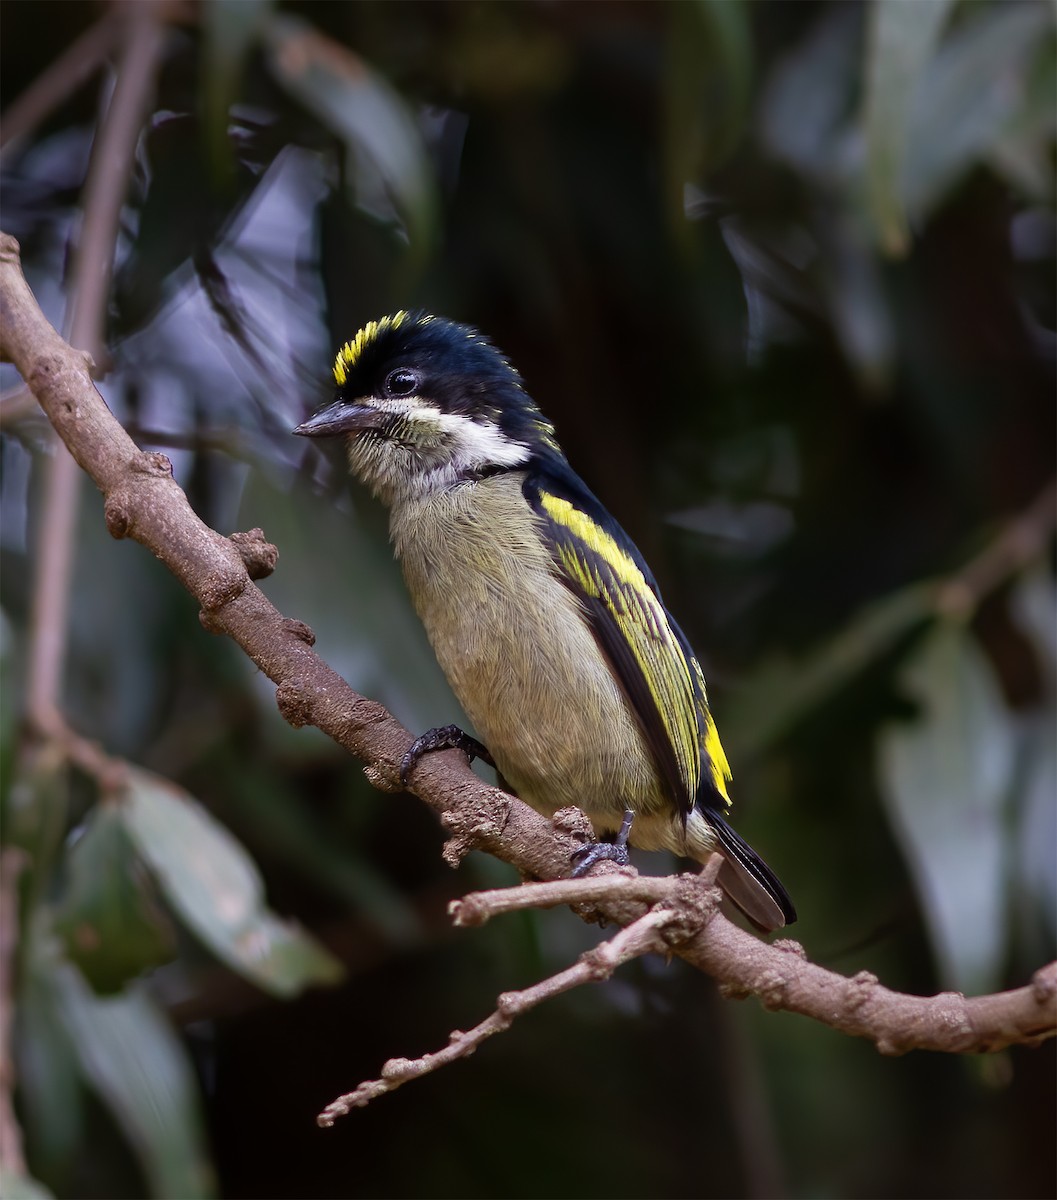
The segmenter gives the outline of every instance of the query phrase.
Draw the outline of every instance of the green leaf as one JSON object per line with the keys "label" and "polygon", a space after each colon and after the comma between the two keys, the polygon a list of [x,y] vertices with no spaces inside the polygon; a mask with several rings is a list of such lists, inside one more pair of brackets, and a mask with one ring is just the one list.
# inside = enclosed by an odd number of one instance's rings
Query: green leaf
{"label": "green leaf", "polygon": [[154,1197],[194,1200],[215,1195],[215,1185],[202,1131],[195,1077],[182,1046],[169,1024],[140,985],[115,996],[103,998],[91,993],[74,967],[59,963],[54,966],[53,982],[84,1077],[110,1109],[138,1157]]}
{"label": "green leaf", "polygon": [[[281,854],[286,862],[299,867],[316,887],[326,888],[375,924],[391,945],[408,946],[422,939],[422,921],[407,897],[365,853],[335,837],[314,820],[298,790],[264,764],[247,766],[244,760],[223,776],[227,805],[253,826],[254,845],[268,847]],[[230,778],[237,769],[238,779]]]}
{"label": "green leaf", "polygon": [[[969,169],[1022,124],[1024,114],[1031,106],[1032,61],[1038,53],[1052,53],[1053,11],[1049,4],[969,5],[966,10],[974,18],[954,30],[919,83],[902,171],[901,192],[910,217],[923,217]],[[1053,179],[1048,140],[1038,142],[1043,157],[1037,168]],[[1052,89],[1045,100],[1052,114]],[[924,6],[913,2],[903,7],[912,10]]]}
{"label": "green leaf", "polygon": [[1057,806],[1053,803],[1057,790],[1057,744],[1052,733],[1057,723],[1057,592],[1049,567],[1041,561],[1020,577],[1010,597],[1010,611],[1017,625],[1033,646],[1046,701],[1021,719],[1024,727],[1024,775],[1018,799],[1015,883],[1029,921],[1040,921],[1048,943],[1057,931]]}
{"label": "green leaf", "polygon": [[1052,941],[1057,931],[1057,806],[1053,803],[1057,790],[1057,746],[1053,734],[1057,719],[1057,710],[1051,705],[1026,725],[1024,750],[1025,768],[1018,801],[1017,827],[1015,837],[1015,884],[1026,918],[1041,924],[1047,944],[1041,953],[1052,954]]}
{"label": "green leaf", "polygon": [[897,337],[883,273],[870,234],[857,214],[846,209],[834,213],[828,225],[824,262],[819,273],[829,316],[846,357],[864,386],[874,394],[885,395],[897,356]]}
{"label": "green leaf", "polygon": [[665,164],[670,210],[678,228],[684,227],[684,189],[687,182],[697,180],[715,170],[732,151],[743,131],[748,110],[751,74],[751,44],[747,7],[741,0],[688,0],[667,7],[667,67],[662,76],[664,84],[664,130]]}
{"label": "green leaf", "polygon": [[255,865],[239,842],[189,795],[159,777],[138,770],[133,773],[121,810],[128,830],[139,851],[152,870],[160,888],[178,916],[223,962],[270,994],[288,998],[314,983],[333,983],[342,976],[342,965],[296,924],[281,919],[265,907],[263,883]]}
{"label": "green leaf", "polygon": [[68,881],[55,913],[55,928],[64,942],[68,958],[78,965],[96,991],[117,991],[123,984],[146,969],[171,959],[174,951],[173,929],[158,904],[154,887],[128,836],[119,807],[105,802],[96,805],[87,818],[86,827],[67,857]]}
{"label": "green leaf", "polygon": [[959,623],[938,624],[901,673],[905,688],[922,706],[918,720],[885,728],[879,742],[882,794],[895,832],[915,882],[945,985],[973,993],[988,992],[1000,983],[1005,956],[1008,918],[1007,864],[1008,860],[1007,812],[1014,778],[1016,745],[1013,725],[989,664],[967,629]]}
{"label": "green leaf", "polygon": [[889,651],[914,628],[927,619],[933,611],[933,590],[931,584],[915,584],[897,591],[862,610],[850,624],[814,652],[800,660],[770,659],[726,699],[723,714],[724,735],[738,759],[758,754],[774,743],[816,708],[832,699],[871,663]]}
{"label": "green leaf", "polygon": [[274,74],[292,94],[344,141],[349,155],[349,176],[357,206],[380,220],[390,221],[396,216],[402,221],[412,251],[421,261],[434,241],[437,198],[433,172],[416,122],[399,94],[372,68],[346,48],[319,33],[307,21],[285,14],[274,14],[264,24],[264,40]]}
{"label": "green leaf", "polygon": [[[20,1111],[28,1158],[56,1193],[69,1195],[71,1178],[84,1129],[84,1095],[78,1058],[60,1008],[52,973],[54,956],[40,954],[42,939],[36,932],[27,940],[28,950],[24,957],[25,967],[15,1012],[13,1048],[16,1065]],[[38,931],[43,922],[35,922]]]}
{"label": "green leaf", "polygon": [[1036,663],[1048,695],[1052,697],[1057,693],[1057,587],[1052,574],[1044,563],[1039,562],[1021,576],[1011,594],[1010,603],[1011,614],[1018,627],[1030,641],[1035,652]]}
{"label": "green leaf", "polygon": [[13,1172],[7,1169],[0,1168],[0,1195],[4,1196],[6,1200],[52,1200],[54,1194],[35,1179],[22,1172]]}
{"label": "green leaf", "polygon": [[849,179],[851,155],[844,149],[853,136],[848,126],[848,107],[861,79],[861,27],[864,9],[859,5],[839,4],[822,8],[808,35],[784,54],[766,78],[760,108],[761,132],[769,153],[781,161],[788,162],[810,179],[824,183],[829,191]]}
{"label": "green leaf", "polygon": [[259,36],[266,13],[274,7],[275,0],[210,0],[201,7],[201,24],[204,52],[202,73],[205,126],[214,170],[219,178],[232,175],[232,162],[228,132],[229,110],[241,92],[246,59],[253,44]]}
{"label": "green leaf", "polygon": [[951,0],[876,0],[870,5],[866,62],[866,101],[867,179],[874,219],[884,248],[891,255],[902,255],[907,249],[908,235],[900,188],[901,174],[916,84],[934,49],[951,7]]}

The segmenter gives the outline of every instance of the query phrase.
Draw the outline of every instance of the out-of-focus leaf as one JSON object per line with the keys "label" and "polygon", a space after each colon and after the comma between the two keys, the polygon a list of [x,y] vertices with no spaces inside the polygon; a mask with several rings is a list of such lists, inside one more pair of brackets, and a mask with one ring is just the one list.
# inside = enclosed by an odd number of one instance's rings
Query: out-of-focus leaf
{"label": "out-of-focus leaf", "polygon": [[799,661],[770,659],[724,701],[723,734],[739,759],[762,752],[821,704],[831,699],[869,664],[894,647],[897,642],[932,613],[932,589],[930,584],[916,584],[900,590],[864,609],[850,625],[809,656]]}
{"label": "out-of-focus leaf", "polygon": [[[746,358],[754,365],[761,363],[769,346],[784,341],[795,340],[800,327],[789,315],[790,309],[812,306],[812,298],[800,268],[799,255],[803,248],[794,237],[788,238],[785,245],[777,244],[733,215],[720,221],[721,234],[741,277],[747,313]],[[706,197],[704,204],[706,212],[708,202]]]}
{"label": "out-of-focus leaf", "polygon": [[453,26],[444,42],[443,63],[453,77],[457,77],[462,94],[473,97],[473,107],[484,101],[493,103],[527,99],[554,92],[567,82],[573,66],[571,46],[555,29],[535,20],[530,10],[512,4],[490,4],[474,7],[457,5],[451,12]]}
{"label": "out-of-focus leaf", "polygon": [[883,394],[896,356],[896,338],[890,305],[879,263],[864,223],[846,209],[837,214],[823,234],[825,245],[821,271],[828,312],[846,358],[861,382],[874,394]]}
{"label": "out-of-focus leaf", "polygon": [[8,1200],[52,1200],[54,1194],[38,1181],[21,1172],[13,1172],[5,1168],[0,1168],[0,1193]]}
{"label": "out-of-focus leaf", "polygon": [[1018,802],[1018,817],[1015,844],[1014,885],[1032,922],[1040,919],[1051,943],[1057,931],[1057,805],[1053,802],[1057,792],[1057,746],[1053,734],[1057,719],[1057,709],[1049,705],[1025,730],[1024,748],[1025,770]]}
{"label": "out-of-focus leaf", "polygon": [[1057,688],[1057,588],[1052,575],[1047,566],[1041,562],[1022,575],[1011,595],[1010,606],[1013,617],[1021,630],[1030,640],[1036,653],[1036,662],[1048,693],[1053,696]]}
{"label": "out-of-focus leaf", "polygon": [[354,908],[359,910],[385,934],[387,942],[404,947],[416,942],[422,934],[421,920],[406,895],[381,872],[369,856],[347,844],[325,835],[306,810],[304,798],[283,779],[263,768],[239,764],[240,779],[237,788],[230,779],[227,785],[227,802],[254,822],[255,845],[268,844],[280,851],[286,861],[301,868],[317,887],[325,887]]}
{"label": "out-of-focus leaf", "polygon": [[882,796],[915,882],[945,984],[967,992],[987,992],[999,984],[1005,956],[1008,911],[1006,815],[1013,781],[1016,749],[1012,723],[988,662],[965,626],[946,622],[930,633],[901,675],[906,690],[922,704],[917,721],[888,727],[880,736],[879,755]]}
{"label": "out-of-focus leaf", "polygon": [[78,966],[95,989],[102,992],[116,991],[128,980],[152,966],[170,960],[174,951],[173,931],[158,903],[153,885],[130,840],[119,809],[113,803],[101,802],[89,813],[85,829],[67,857],[68,883],[55,915],[55,928],[64,942],[68,957]]}
{"label": "out-of-focus leaf", "polygon": [[158,695],[165,693],[166,673],[157,650],[161,633],[179,595],[165,569],[151,556],[125,555],[87,503],[78,507],[77,545],[98,576],[112,581],[113,591],[85,587],[71,611],[70,638],[71,679],[67,713],[74,727],[102,741],[111,753],[130,753],[136,749],[156,718]]}
{"label": "out-of-focus leaf", "polygon": [[201,1125],[194,1074],[176,1034],[140,986],[111,997],[99,997],[92,993],[76,970],[67,964],[55,963],[53,981],[85,1079],[108,1106],[137,1155],[154,1197],[192,1200],[212,1196],[216,1191]]}
{"label": "out-of-focus leaf", "polygon": [[869,31],[866,55],[866,102],[867,176],[873,217],[886,252],[900,256],[907,248],[906,218],[900,196],[901,167],[908,138],[908,128],[916,84],[933,51],[951,7],[951,0],[875,0],[869,7]]}
{"label": "out-of-focus leaf", "polygon": [[813,30],[771,70],[763,91],[761,115],[762,132],[770,153],[816,179],[831,183],[844,179],[850,173],[852,140],[847,127],[851,98],[861,75],[860,48],[863,7],[851,4],[839,4],[823,8]]}
{"label": "out-of-focus leaf", "polygon": [[[901,176],[901,189],[906,209],[911,218],[924,216],[953,183],[1016,125],[1028,99],[1032,58],[1040,51],[1052,53],[1053,6],[1041,3],[1005,3],[992,6],[972,5],[966,10],[972,18],[952,32],[918,83]],[[915,3],[902,6],[907,9],[928,8],[927,4]],[[1052,180],[1052,166],[1048,161],[1044,168]],[[1052,90],[1045,101],[1052,107]]]}
{"label": "out-of-focus leaf", "polygon": [[334,983],[342,974],[340,963],[294,923],[282,920],[265,907],[263,886],[259,873],[243,847],[192,798],[168,782],[141,770],[133,774],[121,809],[126,826],[143,858],[149,864],[165,897],[182,920],[222,961],[269,993],[284,997],[294,995],[312,983]]}
{"label": "out-of-focus leaf", "polygon": [[45,743],[40,748],[21,757],[19,772],[13,780],[4,808],[4,842],[28,850],[33,872],[47,871],[64,835],[67,818],[69,784],[67,759],[61,748],[52,743]]}
{"label": "out-of-focus leaf", "polygon": [[747,114],[751,68],[751,43],[746,5],[739,0],[688,0],[667,7],[668,33],[667,40],[668,66],[663,76],[665,87],[664,136],[667,183],[671,214],[677,229],[683,226],[684,185],[717,168],[740,138]]}
{"label": "out-of-focus leaf", "polygon": [[1054,191],[1052,148],[1057,129],[1057,111],[1052,100],[1057,90],[1057,47],[1051,38],[1048,50],[1040,56],[1024,85],[1025,89],[1022,101],[999,137],[992,141],[985,153],[985,158],[999,174],[1004,176],[1014,188],[1040,203],[1052,206]]}
{"label": "out-of-focus leaf", "polygon": [[[282,547],[282,569],[266,581],[269,598],[284,612],[296,613],[316,632],[316,645],[332,667],[362,694],[377,698],[411,730],[429,728],[456,720],[460,709],[433,655],[381,525],[373,528],[359,511],[359,501],[369,508],[371,499],[357,496],[357,511],[350,513],[332,505],[321,505],[302,489],[281,493],[270,480],[258,473],[249,481],[240,518],[244,525],[261,523],[273,541]],[[309,731],[293,731],[287,723],[276,719],[276,737],[283,739],[284,752],[318,754]],[[259,694],[270,717],[275,715],[274,689],[250,664],[246,667],[260,682]],[[320,547],[339,548],[338,552],[320,553]]]}
{"label": "out-of-focus leaf", "polygon": [[[25,969],[16,1007],[13,1047],[17,1073],[18,1090],[27,1156],[54,1191],[68,1196],[75,1157],[83,1135],[84,1097],[78,1058],[53,983],[54,956],[40,952],[44,939],[36,934],[29,939],[29,951],[24,957]],[[39,930],[43,922],[34,923]]]}
{"label": "out-of-focus leaf", "polygon": [[245,60],[253,43],[259,35],[265,15],[274,5],[275,0],[211,0],[202,7],[201,25],[204,35],[204,59],[202,71],[205,123],[214,171],[223,177],[231,171],[228,135],[228,113],[240,91]]}
{"label": "out-of-focus leaf", "polygon": [[264,23],[264,39],[275,74],[288,90],[344,141],[349,153],[350,176],[357,205],[383,222],[401,219],[413,253],[423,258],[432,246],[437,203],[435,182],[421,135],[402,98],[377,73],[345,47],[327,38],[302,19],[277,13]]}
{"label": "out-of-focus leaf", "polygon": [[1025,775],[1019,801],[1016,847],[1015,881],[1018,893],[1024,898],[1031,916],[1038,912],[1051,939],[1057,931],[1057,804],[1057,744],[1052,733],[1057,725],[1057,593],[1049,567],[1041,562],[1021,577],[1012,593],[1010,603],[1011,614],[1036,651],[1036,662],[1045,687],[1046,702],[1025,720]]}

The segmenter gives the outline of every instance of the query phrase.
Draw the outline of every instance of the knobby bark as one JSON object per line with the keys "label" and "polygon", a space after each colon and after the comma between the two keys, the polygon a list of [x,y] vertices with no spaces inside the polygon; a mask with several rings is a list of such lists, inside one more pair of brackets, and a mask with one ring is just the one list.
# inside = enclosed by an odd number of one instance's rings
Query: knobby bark
{"label": "knobby bark", "polygon": [[[1036,1043],[1057,1033],[1057,963],[1042,968],[1025,988],[972,999],[951,993],[924,998],[892,992],[865,971],[849,979],[810,962],[799,944],[786,938],[770,944],[730,923],[717,909],[715,890],[701,877],[646,878],[624,871],[580,881],[566,881],[571,854],[589,830],[581,814],[567,809],[549,821],[509,795],[478,780],[460,752],[450,751],[424,757],[413,771],[412,791],[438,813],[451,835],[444,853],[453,866],[471,849],[485,850],[517,868],[525,878],[544,881],[494,896],[468,897],[457,917],[470,925],[508,907],[576,903],[593,919],[646,931],[631,940],[637,954],[651,949],[676,954],[716,979],[728,997],[758,996],[765,1008],[800,1013],[849,1034],[870,1039],[887,1055],[922,1049],[962,1053],[991,1051],[1016,1043]],[[164,454],[141,451],[110,412],[92,382],[90,360],[63,340],[43,316],[22,274],[17,241],[0,233],[0,310],[3,358],[14,363],[71,455],[103,494],[103,517],[112,536],[136,540],[162,561],[200,605],[200,620],[209,633],[231,637],[274,684],[281,714],[294,727],[314,724],[361,761],[369,780],[382,791],[400,791],[399,765],[412,737],[380,704],[358,694],[313,651],[314,634],[302,621],[282,615],[252,582],[274,569],[278,555],[259,529],[226,537],[205,525],[194,513]],[[597,978],[596,964],[575,972],[576,978]],[[659,905],[665,920],[641,920]],[[612,961],[623,961],[628,954],[623,946]]]}

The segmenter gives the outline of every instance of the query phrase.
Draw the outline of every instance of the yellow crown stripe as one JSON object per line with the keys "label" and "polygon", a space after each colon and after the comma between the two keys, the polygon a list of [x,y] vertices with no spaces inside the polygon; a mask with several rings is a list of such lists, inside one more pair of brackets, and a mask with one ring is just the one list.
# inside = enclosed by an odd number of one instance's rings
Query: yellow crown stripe
{"label": "yellow crown stripe", "polygon": [[[333,375],[338,386],[344,386],[350,373],[354,368],[368,346],[374,343],[380,335],[391,329],[398,329],[412,318],[408,310],[401,310],[396,313],[370,322],[360,329],[352,340],[344,344],[338,351],[333,368]],[[417,324],[426,324],[434,318],[425,316],[418,319]]]}

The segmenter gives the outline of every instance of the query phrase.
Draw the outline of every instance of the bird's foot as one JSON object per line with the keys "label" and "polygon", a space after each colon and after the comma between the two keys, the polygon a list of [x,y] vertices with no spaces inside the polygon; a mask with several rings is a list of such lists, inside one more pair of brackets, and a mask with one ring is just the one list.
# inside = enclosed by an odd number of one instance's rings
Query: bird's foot
{"label": "bird's foot", "polygon": [[433,751],[453,748],[462,750],[471,762],[477,757],[494,768],[495,764],[490,753],[484,745],[456,725],[432,728],[414,741],[401,762],[400,771],[401,784],[406,788],[409,783],[409,777],[412,770],[422,756]]}
{"label": "bird's foot", "polygon": [[602,861],[612,861],[624,867],[629,864],[628,839],[634,816],[632,810],[626,810],[620,830],[612,842],[591,842],[576,851],[572,856],[574,867],[571,877],[578,878],[586,876],[595,864]]}

